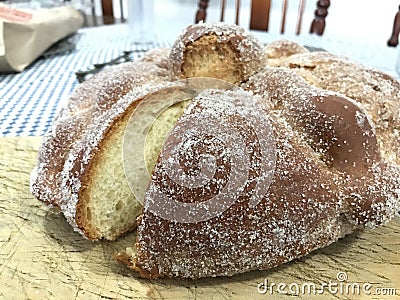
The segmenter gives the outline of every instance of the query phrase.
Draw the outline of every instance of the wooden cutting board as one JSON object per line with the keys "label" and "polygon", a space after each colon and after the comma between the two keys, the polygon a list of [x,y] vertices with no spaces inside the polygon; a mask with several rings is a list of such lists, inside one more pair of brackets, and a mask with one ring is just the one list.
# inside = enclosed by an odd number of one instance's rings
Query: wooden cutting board
{"label": "wooden cutting board", "polygon": [[[115,242],[92,242],[84,239],[72,230],[62,216],[53,213],[29,193],[29,177],[37,157],[37,150],[40,143],[40,137],[27,138],[0,138],[0,299],[255,299],[400,299],[400,217],[396,218],[386,226],[375,230],[355,233],[326,248],[318,250],[305,257],[268,271],[256,271],[228,278],[217,278],[197,280],[147,280],[138,278],[114,260],[113,255],[134,242],[134,232]],[[270,287],[275,284],[266,294],[259,294],[258,284],[267,281]],[[321,296],[321,284],[331,282],[331,293],[326,286]],[[395,288],[398,294],[383,296],[377,293],[392,293]],[[284,283],[279,294],[277,284]],[[298,287],[299,291],[295,296],[283,294],[297,292]]]}

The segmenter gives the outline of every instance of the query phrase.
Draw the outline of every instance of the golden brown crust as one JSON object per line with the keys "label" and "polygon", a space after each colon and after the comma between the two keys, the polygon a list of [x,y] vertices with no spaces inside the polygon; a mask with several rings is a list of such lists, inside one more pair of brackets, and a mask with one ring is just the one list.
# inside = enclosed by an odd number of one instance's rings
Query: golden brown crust
{"label": "golden brown crust", "polygon": [[375,125],[377,135],[380,146],[380,150],[383,156],[399,165],[400,163],[400,111],[399,107],[400,89],[400,84],[397,80],[381,71],[372,69],[368,67],[346,60],[336,55],[324,52],[308,53],[295,55],[281,60],[280,65],[290,68],[299,74],[309,83],[320,88],[332,91],[338,92],[362,104]]}
{"label": "golden brown crust", "polygon": [[[341,217],[345,209],[340,203],[338,186],[331,171],[283,118],[271,115],[277,147],[277,157],[275,173],[269,189],[254,208],[249,205],[250,196],[254,193],[254,187],[251,183],[261,175],[256,163],[251,161],[250,178],[239,200],[217,217],[196,223],[184,223],[167,220],[157,215],[149,203],[158,203],[157,193],[167,193],[168,197],[178,201],[194,203],[200,202],[219,192],[226,182],[229,171],[228,163],[219,164],[218,168],[226,168],[219,178],[222,184],[193,189],[178,186],[169,179],[162,162],[167,153],[162,151],[145,199],[145,206],[138,229],[136,246],[137,250],[133,268],[143,276],[153,278],[166,276],[197,278],[207,276],[227,276],[255,269],[267,269],[306,254],[315,249],[331,243],[355,227]],[[260,126],[264,124],[249,124],[223,108],[221,114],[214,112],[220,108],[214,103],[207,103],[207,100],[213,100],[212,94],[201,94],[198,100],[193,103],[178,122],[185,122],[185,117],[195,114],[199,118],[210,119],[214,116],[224,122],[230,122],[246,140],[246,146],[252,149],[252,160],[257,160],[260,149],[254,145],[252,126]],[[238,97],[243,100],[250,95],[242,93],[227,95],[231,97]],[[215,92],[215,99],[228,96],[224,93]],[[213,142],[202,137],[202,143]],[[189,152],[184,152],[183,156],[191,157]],[[225,157],[222,161],[231,161]]]}
{"label": "golden brown crust", "polygon": [[133,267],[132,257],[126,253],[124,252],[120,253],[118,253],[115,255],[115,259],[122,265],[130,268]]}
{"label": "golden brown crust", "polygon": [[383,155],[375,131],[375,126],[362,106],[353,100],[337,93],[316,88],[308,84],[297,74],[286,68],[266,68],[252,77],[243,87],[252,91],[281,112],[283,117],[298,131],[305,134],[307,143],[317,152],[321,154],[321,159],[331,168],[339,172],[343,188],[342,194],[346,202],[355,209],[347,213],[349,222],[369,227],[374,227],[386,222],[390,216],[384,217],[388,210],[396,211],[397,188],[400,184],[399,178],[400,170],[398,165]]}
{"label": "golden brown crust", "polygon": [[[92,132],[97,130],[97,126],[92,126],[102,118],[118,100],[129,92],[132,88],[148,83],[159,83],[167,81],[170,77],[169,70],[158,67],[152,62],[142,61],[117,65],[103,71],[81,84],[71,96],[65,107],[61,110],[52,127],[44,137],[39,152],[37,164],[31,176],[31,190],[34,196],[49,205],[61,210],[66,208],[65,201],[62,195],[62,172],[69,153]],[[79,224],[85,220],[84,213],[79,213]],[[92,238],[97,235],[89,229],[87,237]],[[69,215],[68,219],[72,224],[76,224],[74,220],[75,216]],[[169,52],[164,52],[165,56]]]}
{"label": "golden brown crust", "polygon": [[[265,101],[274,97],[283,102],[273,111],[268,112],[274,127],[277,151],[276,168],[272,182],[261,201],[253,208],[249,203],[255,187],[251,183],[260,175],[257,171],[257,163],[251,164],[250,177],[239,200],[218,216],[196,223],[178,222],[160,215],[156,205],[163,202],[162,211],[168,210],[162,199],[164,194],[168,199],[186,203],[200,203],[215,196],[223,189],[232,167],[227,167],[232,158],[224,157],[218,165],[218,170],[224,169],[217,177],[219,184],[194,188],[182,187],[173,180],[174,176],[167,166],[171,159],[171,153],[183,153],[178,157],[172,156],[182,166],[198,161],[204,144],[213,143],[213,137],[189,135],[186,141],[192,148],[177,143],[179,136],[170,135],[165,143],[177,144],[177,149],[161,152],[145,200],[145,206],[138,228],[136,246],[136,255],[130,266],[144,277],[152,278],[163,277],[174,277],[197,278],[208,276],[226,276],[257,269],[267,269],[304,255],[316,249],[327,245],[358,228],[375,227],[387,222],[399,208],[397,188],[399,184],[399,168],[381,160],[377,154],[376,138],[366,115],[363,124],[354,123],[347,113],[360,114],[364,111],[353,102],[341,95],[313,89],[298,76],[287,70],[270,69],[263,77],[266,81],[257,81],[260,86],[269,89],[270,95],[263,94]],[[231,97],[251,102],[248,95],[238,92],[230,94],[220,91],[200,94],[177,123],[178,128],[194,115],[199,120],[219,119],[221,123],[233,126],[244,139],[254,160],[258,156],[259,147],[251,148],[255,143],[251,128],[232,112],[219,107],[221,98]],[[344,142],[342,135],[346,135],[345,129],[350,131],[348,138],[354,136],[350,143],[360,143],[358,150],[366,154],[360,162],[356,152],[332,159],[349,160],[350,167],[332,163],[324,157],[330,154],[320,149],[334,141]],[[333,111],[317,105],[313,99],[327,96],[339,99],[359,110],[349,110],[344,106]],[[333,131],[333,135],[319,135],[318,139],[328,139],[316,145],[313,135],[317,134],[316,128]],[[341,116],[340,122],[320,123],[326,116]],[[218,145],[207,153],[219,158]],[[362,126],[362,133],[352,133],[351,128]],[[191,127],[190,131],[200,134],[205,128],[196,130]],[[256,127],[264,124],[251,123]],[[176,211],[171,211],[172,215],[176,216]],[[342,127],[341,122],[349,126]]]}
{"label": "golden brown crust", "polygon": [[363,108],[356,102],[340,94],[315,88],[304,81],[301,77],[287,68],[266,68],[250,78],[247,83],[242,85],[245,89],[250,90],[261,96],[262,101],[281,111],[283,117],[287,119],[289,123],[307,136],[313,149],[323,155],[326,164],[342,172],[353,174],[366,173],[375,162],[380,161],[379,152],[373,125]]}
{"label": "golden brown crust", "polygon": [[170,62],[169,58],[171,50],[170,48],[157,48],[148,51],[141,57],[137,60],[140,62],[146,62],[151,63],[158,67],[162,69],[168,70],[172,67],[170,67]]}

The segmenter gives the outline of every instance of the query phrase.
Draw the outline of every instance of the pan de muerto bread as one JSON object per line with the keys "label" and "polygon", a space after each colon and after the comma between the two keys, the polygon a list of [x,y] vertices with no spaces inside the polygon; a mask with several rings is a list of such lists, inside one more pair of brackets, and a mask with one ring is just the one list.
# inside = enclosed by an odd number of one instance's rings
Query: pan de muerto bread
{"label": "pan de muerto bread", "polygon": [[[289,261],[332,243],[355,230],[380,226],[389,221],[399,208],[400,171],[397,158],[398,140],[392,140],[398,132],[395,113],[386,111],[387,120],[381,120],[383,106],[389,109],[399,95],[398,82],[388,76],[360,66],[363,75],[377,82],[371,89],[382,93],[376,104],[356,82],[356,74],[349,72],[353,88],[343,87],[340,78],[350,62],[330,54],[313,55],[294,43],[285,42],[266,49],[252,36],[237,26],[222,24],[211,25],[200,24],[188,27],[170,50],[155,50],[137,62],[115,67],[92,78],[79,87],[55,121],[52,129],[44,139],[37,166],[32,174],[32,192],[41,200],[58,208],[74,228],[89,239],[114,239],[137,226],[136,242],[123,253],[117,254],[117,259],[144,277],[173,277],[196,278],[211,276],[227,276],[252,270],[264,270]],[[321,78],[328,69],[328,60],[338,74],[332,84]],[[141,147],[140,135],[145,136],[142,156],[143,166],[129,156]],[[152,117],[155,122],[143,125],[140,117]],[[274,66],[267,65],[266,57],[272,55]],[[191,79],[196,76],[210,77],[215,79]],[[151,177],[143,175],[143,170],[149,170]],[[279,47],[286,49],[280,58]],[[221,79],[234,84],[222,83],[217,79]]]}

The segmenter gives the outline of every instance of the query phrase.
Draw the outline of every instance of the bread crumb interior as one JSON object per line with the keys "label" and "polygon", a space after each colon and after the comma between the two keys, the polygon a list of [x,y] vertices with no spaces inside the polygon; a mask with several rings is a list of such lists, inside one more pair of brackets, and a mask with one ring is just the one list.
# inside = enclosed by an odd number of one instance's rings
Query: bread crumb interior
{"label": "bread crumb interior", "polygon": [[198,77],[209,77],[221,79],[238,85],[241,81],[243,71],[239,61],[238,53],[236,53],[228,42],[222,43],[218,42],[216,35],[205,35],[195,41],[187,46],[184,56],[185,56],[182,70],[185,78]]}
{"label": "bread crumb interior", "polygon": [[[98,152],[95,158],[96,163],[92,165],[90,182],[85,197],[87,200],[87,217],[90,227],[94,228],[100,233],[103,238],[110,240],[114,240],[123,233],[128,231],[136,227],[136,220],[142,211],[142,206],[140,202],[136,200],[126,180],[124,171],[122,154],[123,140],[126,125],[134,109],[124,116],[118,123],[114,125],[108,136],[103,143],[102,150]],[[183,113],[188,103],[188,101],[175,104],[164,111],[155,121],[150,129],[146,139],[145,152],[145,162],[149,173],[151,174],[153,170],[165,138],[178,119]],[[148,181],[145,177],[142,181]],[[146,186],[149,182],[143,182]]]}

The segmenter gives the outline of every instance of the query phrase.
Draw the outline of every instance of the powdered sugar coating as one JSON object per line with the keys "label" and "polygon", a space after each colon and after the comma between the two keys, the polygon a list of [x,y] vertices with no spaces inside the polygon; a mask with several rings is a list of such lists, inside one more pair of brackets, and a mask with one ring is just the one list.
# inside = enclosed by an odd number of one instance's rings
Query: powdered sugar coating
{"label": "powdered sugar coating", "polygon": [[305,47],[292,41],[282,39],[284,40],[278,40],[271,43],[268,43],[264,48],[266,54],[269,62],[270,59],[277,59],[290,56],[294,54],[302,53],[306,53],[309,52]]}
{"label": "powdered sugar coating", "polygon": [[337,55],[333,53],[328,52],[324,52],[314,51],[316,52],[311,52],[297,53],[283,58],[282,63],[286,66],[291,65],[291,67],[308,67],[313,68],[316,64],[335,63],[333,62],[340,63],[344,63],[349,62],[348,58],[344,56]]}
{"label": "powdered sugar coating", "polygon": [[140,62],[146,62],[151,63],[160,68],[163,69],[169,70],[170,68],[170,60],[169,58],[171,50],[170,48],[156,48],[146,52],[146,53],[137,60]]}
{"label": "powdered sugar coating", "polygon": [[[353,127],[362,129],[362,136],[374,142],[374,132],[372,124],[362,107],[340,94],[314,89],[289,69],[267,69],[251,78],[245,86],[260,96],[270,109],[268,113],[275,127],[277,150],[277,162],[274,180],[259,205],[252,209],[249,204],[249,197],[252,193],[252,185],[247,185],[238,202],[216,218],[193,224],[172,222],[159,217],[146,206],[139,223],[136,247],[136,257],[131,260],[131,267],[146,277],[174,277],[197,278],[207,276],[226,276],[256,269],[266,269],[303,255],[317,248],[323,247],[335,241],[340,237],[358,228],[372,228],[388,222],[399,208],[399,168],[376,156],[376,143],[371,154],[365,158],[366,170],[358,165],[357,172],[347,173],[348,169],[338,169],[323,158],[328,154],[322,149],[338,139],[335,135],[327,136],[319,143],[313,142],[314,125],[327,126],[319,129],[328,132],[336,125],[335,120],[339,115],[333,115],[320,125],[320,120],[325,114],[314,104],[327,97],[341,97],[349,107],[344,106],[344,110],[355,107]],[[226,183],[226,177],[229,172],[229,155],[220,160],[219,168],[225,170],[216,179],[214,187],[189,189],[178,186],[168,177],[162,157],[168,153],[162,152],[152,178],[146,200],[153,204],[157,202],[158,193],[167,192],[169,198],[184,202],[194,203],[204,201],[219,191]],[[244,125],[228,111],[221,113],[217,102],[210,106],[199,96],[187,109],[181,120],[185,120],[185,115],[195,115],[199,118],[220,118],[222,122],[236,123],[237,129]],[[181,155],[181,160],[195,163],[200,158],[192,153],[198,147],[215,143],[213,139],[202,138],[199,145],[195,134],[189,140],[197,146],[185,150]],[[211,148],[218,157],[222,150],[217,145]],[[243,136],[252,137],[251,133],[244,128]],[[251,149],[257,158],[257,147]],[[251,173],[257,175],[255,164]],[[226,97],[222,92],[214,96]],[[231,97],[241,97],[239,92]],[[362,116],[363,126],[358,122]],[[343,143],[352,143],[344,139]],[[301,121],[304,127],[299,127]],[[190,132],[197,132],[191,128]]]}
{"label": "powdered sugar coating", "polygon": [[[349,217],[349,221],[366,226],[375,227],[391,219],[399,206],[398,189],[400,182],[400,169],[398,165],[381,156],[382,152],[377,141],[374,125],[369,116],[360,104],[349,98],[337,93],[312,87],[308,84],[297,74],[286,68],[267,68],[252,77],[243,87],[252,90],[255,94],[260,95],[264,102],[270,103],[273,108],[304,136],[304,140],[318,153],[328,166],[336,170],[336,184],[343,187],[341,193],[345,203],[349,202],[348,206],[353,206],[354,210]],[[352,162],[350,168],[342,164],[335,164],[335,156],[326,151],[341,140],[338,159],[346,159],[345,164]],[[345,121],[346,126],[341,133],[335,130],[339,123],[335,120],[339,117],[340,122]],[[385,207],[385,213],[379,213],[374,210],[379,207]],[[328,105],[320,106],[320,99],[326,99]],[[342,104],[347,116],[337,109]],[[348,146],[355,146],[358,141],[361,146],[354,149]],[[347,149],[348,153],[339,153]],[[352,106],[354,111],[349,115]],[[355,205],[360,209],[354,209]],[[337,99],[342,99],[339,103]]]}
{"label": "powdered sugar coating", "polygon": [[[229,177],[222,189],[212,197],[199,203],[174,201],[165,190],[148,190],[146,196],[147,201],[145,205],[146,209],[163,218],[174,222],[195,223],[214,218],[222,213],[238,200],[238,196],[250,179],[253,190],[249,205],[253,207],[260,202],[271,181],[275,167],[276,153],[273,129],[261,105],[255,102],[249,93],[234,88],[235,92],[212,89],[201,92],[196,98],[201,100],[201,105],[214,113],[204,117],[201,110],[192,109],[190,114],[185,114],[169,134],[174,137],[165,141],[163,148],[163,155],[159,157],[159,164],[163,166],[163,170],[168,178],[178,187],[193,189],[202,187],[208,189],[225,181],[221,178],[212,178],[218,174],[226,172],[217,167],[221,159],[225,162],[229,158]],[[255,141],[246,147],[246,138],[236,126],[231,126],[231,122],[221,122],[221,120],[233,118],[245,119]],[[191,160],[195,160],[199,170],[191,172]],[[248,172],[257,167],[258,177],[252,177]],[[208,139],[213,141],[209,144],[205,145],[203,141]],[[223,151],[217,155],[213,156],[219,150]],[[156,198],[157,202],[151,202],[152,198]],[[252,151],[257,147],[257,152]],[[198,146],[203,150],[197,150]]]}
{"label": "powdered sugar coating", "polygon": [[96,105],[98,110],[106,111],[108,109],[125,94],[132,89],[145,84],[167,82],[170,78],[170,73],[168,69],[161,68],[155,65],[153,62],[138,61],[134,63],[129,63],[129,66],[119,65],[117,71],[114,75],[108,77],[101,85],[96,98]]}
{"label": "powdered sugar coating", "polygon": [[389,75],[384,73],[350,61],[341,60],[333,55],[334,60],[327,60],[320,55],[301,54],[293,56],[287,59],[284,65],[289,66],[301,66],[293,69],[308,81],[318,87],[329,90],[338,92],[347,96],[362,104],[374,123],[380,145],[381,153],[388,159],[400,165],[400,85],[398,81]]}
{"label": "powdered sugar coating", "polygon": [[[312,150],[283,118],[271,115],[276,137],[277,153],[276,169],[273,181],[259,204],[254,207],[249,206],[249,200],[254,191],[254,186],[250,183],[261,174],[257,172],[257,161],[259,147],[248,125],[233,112],[218,109],[218,103],[208,104],[200,95],[190,106],[182,117],[195,114],[199,118],[220,118],[222,123],[227,122],[235,126],[246,139],[252,158],[249,180],[238,201],[222,214],[215,218],[202,222],[188,224],[168,221],[155,215],[146,206],[138,227],[137,256],[133,266],[145,277],[174,276],[190,278],[231,275],[255,269],[265,269],[293,259],[332,242],[355,228],[339,215],[346,209],[339,202],[339,192],[332,178],[332,173]],[[145,201],[156,201],[157,191],[168,192],[168,196],[179,201],[195,203],[207,199],[216,193],[225,185],[229,171],[229,153],[225,153],[217,165],[224,171],[216,177],[215,185],[194,189],[175,186],[167,176],[161,158],[157,165],[150,184],[149,192]],[[222,151],[214,139],[203,139],[199,145],[209,145],[214,156]],[[196,162],[198,157],[188,148],[181,159]],[[226,97],[226,93],[221,92],[212,94],[217,98]],[[241,97],[241,93],[231,93],[230,97]],[[194,134],[190,140],[197,141]]]}
{"label": "powdered sugar coating", "polygon": [[349,60],[345,57],[326,52],[313,52],[309,53],[294,54],[288,57],[283,55],[274,60],[274,66],[284,66],[290,68],[295,72],[302,76],[307,82],[317,87],[328,90],[338,92],[358,102],[364,107],[375,126],[381,153],[387,159],[394,162],[398,165],[400,164],[400,95],[400,85],[398,81],[391,76],[383,72]]}

